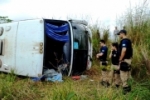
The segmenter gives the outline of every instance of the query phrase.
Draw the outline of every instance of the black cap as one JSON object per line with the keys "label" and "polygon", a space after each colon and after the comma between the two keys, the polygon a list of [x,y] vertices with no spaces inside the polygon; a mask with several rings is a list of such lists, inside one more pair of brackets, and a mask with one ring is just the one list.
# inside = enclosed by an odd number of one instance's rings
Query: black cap
{"label": "black cap", "polygon": [[100,40],[100,43],[104,43],[105,45],[105,40]]}
{"label": "black cap", "polygon": [[121,30],[116,34],[119,35],[121,34],[119,33],[124,33],[126,36],[127,32],[126,30]]}

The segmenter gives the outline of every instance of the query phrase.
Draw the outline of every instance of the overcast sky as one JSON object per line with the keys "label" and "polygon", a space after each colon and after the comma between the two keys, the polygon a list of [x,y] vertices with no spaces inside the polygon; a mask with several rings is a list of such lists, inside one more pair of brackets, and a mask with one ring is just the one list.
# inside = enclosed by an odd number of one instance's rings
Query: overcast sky
{"label": "overcast sky", "polygon": [[79,19],[87,19],[94,22],[98,20],[98,21],[103,23],[107,26],[110,26],[111,30],[116,24],[116,21],[115,23],[116,17],[117,17],[123,14],[125,11],[130,5],[133,6],[138,3],[139,3],[139,0],[96,0],[0,0],[0,15],[3,16],[7,16],[11,19],[14,20],[18,20],[36,18],[45,18],[64,19],[70,18]]}

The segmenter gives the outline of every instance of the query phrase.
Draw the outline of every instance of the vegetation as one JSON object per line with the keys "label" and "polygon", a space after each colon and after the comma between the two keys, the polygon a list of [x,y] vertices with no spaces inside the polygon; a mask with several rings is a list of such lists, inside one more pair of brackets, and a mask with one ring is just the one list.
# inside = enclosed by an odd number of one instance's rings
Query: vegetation
{"label": "vegetation", "polygon": [[8,23],[13,21],[6,16],[0,16],[0,24],[3,23]]}
{"label": "vegetation", "polygon": [[149,57],[150,59],[149,53],[150,55],[150,50],[149,52],[150,46],[150,39],[149,41],[150,35],[150,15],[150,10],[148,10],[148,0],[143,0],[145,1],[133,9],[130,8],[126,13],[122,19],[122,23],[123,22],[125,27],[128,32],[128,37],[132,40],[134,49],[133,64],[133,75],[135,75],[137,79],[138,78],[144,78],[146,74],[145,73],[147,69],[147,74],[149,73],[150,75],[150,64],[147,62],[150,62]]}
{"label": "vegetation", "polygon": [[[128,9],[128,10],[123,17],[119,18],[122,20],[118,20],[117,19],[118,23],[122,23],[124,24],[120,24],[120,27],[124,26],[128,33],[128,37],[132,40],[133,44],[134,52],[132,67],[132,74],[133,78],[129,80],[129,82],[132,86],[132,91],[129,93],[125,95],[122,94],[122,89],[120,88],[117,89],[113,87],[110,87],[106,88],[101,86],[99,82],[100,78],[100,73],[99,62],[95,59],[94,60],[92,69],[91,69],[82,74],[84,74],[88,75],[88,78],[84,80],[72,80],[71,77],[65,77],[63,78],[64,82],[60,83],[44,82],[33,82],[30,78],[26,78],[15,76],[13,73],[9,74],[0,73],[0,99],[5,100],[149,100],[150,94],[150,76],[149,78],[150,70],[150,50],[149,52],[150,46],[150,39],[149,41],[150,35],[150,17],[148,11],[149,13],[147,6],[147,1],[145,0],[144,3],[138,6],[134,9]],[[109,38],[109,32],[108,28],[102,28],[97,24],[95,25],[90,27],[92,31],[93,35],[93,57],[94,59],[97,52],[99,52],[99,40],[102,39],[106,40],[108,46],[111,41]]]}
{"label": "vegetation", "polygon": [[69,77],[64,77],[64,82],[60,83],[42,82],[34,82],[32,81],[28,78],[19,78],[12,74],[5,74],[1,73],[0,76],[0,96],[1,100],[149,100],[150,92],[150,80],[145,81],[141,80],[140,82],[133,81],[133,80],[129,82],[132,84],[132,92],[128,93],[130,94],[124,95],[122,94],[122,90],[121,88],[117,89],[113,87],[106,88],[101,86],[99,83],[99,73],[96,73],[92,72],[92,70],[96,70],[93,68],[92,69],[89,73],[93,73],[90,75],[89,74],[89,78],[84,80],[73,80]]}

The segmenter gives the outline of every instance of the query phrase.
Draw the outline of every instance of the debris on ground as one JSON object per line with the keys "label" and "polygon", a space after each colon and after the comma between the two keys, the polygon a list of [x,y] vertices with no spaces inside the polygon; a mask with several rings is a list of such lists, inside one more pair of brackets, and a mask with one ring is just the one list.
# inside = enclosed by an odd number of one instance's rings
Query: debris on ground
{"label": "debris on ground", "polygon": [[75,80],[83,80],[88,79],[88,76],[86,75],[79,75],[81,76],[77,75],[76,76],[72,76],[72,79]]}
{"label": "debris on ground", "polygon": [[59,82],[62,82],[63,81],[62,78],[62,73],[58,72],[53,69],[47,69],[43,72],[45,73],[40,77],[34,77],[30,79],[36,82],[37,81],[39,81],[43,79],[46,81],[57,82],[55,81]]}

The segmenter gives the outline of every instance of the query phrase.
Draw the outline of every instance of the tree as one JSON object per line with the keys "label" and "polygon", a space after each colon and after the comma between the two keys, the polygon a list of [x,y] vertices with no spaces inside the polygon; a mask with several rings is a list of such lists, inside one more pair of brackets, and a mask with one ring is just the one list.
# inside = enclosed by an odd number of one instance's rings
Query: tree
{"label": "tree", "polygon": [[8,23],[13,21],[6,16],[0,16],[0,24],[3,23]]}

